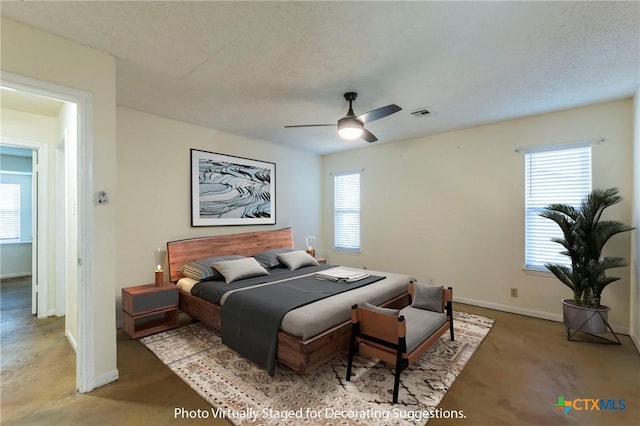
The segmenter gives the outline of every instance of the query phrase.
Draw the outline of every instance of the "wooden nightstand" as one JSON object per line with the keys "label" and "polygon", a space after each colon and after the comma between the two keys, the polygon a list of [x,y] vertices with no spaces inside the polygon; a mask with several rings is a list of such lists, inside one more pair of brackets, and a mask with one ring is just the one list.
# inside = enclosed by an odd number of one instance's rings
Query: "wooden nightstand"
{"label": "wooden nightstand", "polygon": [[138,286],[122,288],[123,328],[124,332],[132,338],[136,339],[145,336],[178,327],[178,288],[172,284],[166,284],[159,287],[154,284],[147,284]]}

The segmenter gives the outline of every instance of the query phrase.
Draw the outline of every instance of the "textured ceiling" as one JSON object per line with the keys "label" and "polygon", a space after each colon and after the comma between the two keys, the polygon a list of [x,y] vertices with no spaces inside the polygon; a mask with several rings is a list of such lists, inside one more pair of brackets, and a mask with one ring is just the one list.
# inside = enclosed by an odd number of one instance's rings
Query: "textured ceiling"
{"label": "textured ceiling", "polygon": [[[82,43],[117,57],[117,105],[228,132],[324,153],[366,146],[366,141],[342,141],[333,127],[285,129],[284,125],[335,122],[348,111],[342,93],[355,90],[360,95],[354,105],[356,115],[393,102],[404,110],[366,126],[383,143],[396,142],[440,132],[632,96],[638,87],[640,75],[640,2],[125,2],[2,2],[2,15]],[[418,119],[408,113],[426,106],[434,113]]]}

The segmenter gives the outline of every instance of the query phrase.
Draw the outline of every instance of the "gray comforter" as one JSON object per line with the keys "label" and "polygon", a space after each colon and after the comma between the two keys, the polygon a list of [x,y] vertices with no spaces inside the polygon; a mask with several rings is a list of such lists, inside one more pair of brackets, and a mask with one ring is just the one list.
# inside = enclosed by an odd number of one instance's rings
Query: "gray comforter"
{"label": "gray comforter", "polygon": [[226,295],[221,313],[222,342],[250,360],[267,369],[270,375],[275,375],[277,341],[277,337],[282,319],[287,312],[294,309],[334,295],[352,290],[385,279],[381,276],[373,276],[351,283],[347,283],[318,280],[312,274],[285,281],[279,281],[264,285],[253,285]]}

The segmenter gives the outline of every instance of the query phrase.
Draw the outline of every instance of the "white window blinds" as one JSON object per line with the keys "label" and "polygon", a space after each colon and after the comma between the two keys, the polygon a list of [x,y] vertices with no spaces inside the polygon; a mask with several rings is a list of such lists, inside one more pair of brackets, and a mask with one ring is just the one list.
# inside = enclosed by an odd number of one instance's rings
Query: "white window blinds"
{"label": "white window blinds", "polygon": [[20,240],[20,184],[8,184],[2,183],[0,186],[0,240]]}
{"label": "white window blinds", "polygon": [[360,249],[360,173],[354,173],[334,174],[334,250],[358,252]]}
{"label": "white window blinds", "polygon": [[556,263],[570,265],[569,257],[561,254],[564,249],[560,244],[551,241],[552,238],[563,238],[563,234],[557,224],[551,220],[538,216],[547,205],[555,203],[568,204],[578,207],[583,197],[591,192],[591,148],[590,143],[584,143],[565,148],[543,148],[527,151],[525,155],[525,203],[526,207],[525,228],[525,269],[546,270],[544,263]]}

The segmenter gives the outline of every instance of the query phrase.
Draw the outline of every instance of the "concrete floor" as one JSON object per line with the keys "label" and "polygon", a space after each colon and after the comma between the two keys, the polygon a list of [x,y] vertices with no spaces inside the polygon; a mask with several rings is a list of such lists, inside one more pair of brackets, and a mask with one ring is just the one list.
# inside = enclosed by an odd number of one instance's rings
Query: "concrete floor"
{"label": "concrete floor", "polygon": [[[567,342],[562,324],[454,303],[455,309],[494,318],[495,325],[442,402],[440,408],[446,410],[463,410],[466,420],[431,419],[429,426],[456,424],[482,425],[637,425],[640,417],[640,356],[628,336],[621,336],[622,346]],[[64,335],[64,318],[37,319],[30,314],[30,282],[18,279],[1,281],[1,394],[0,417],[2,425],[146,425],[185,424],[227,425],[224,419],[174,419],[174,409],[209,410],[210,406],[139,343],[118,332],[118,358],[119,380],[87,394],[80,394],[75,391],[75,355]],[[568,401],[580,398],[624,399],[626,410],[571,411],[565,415],[553,407],[561,395]]]}

